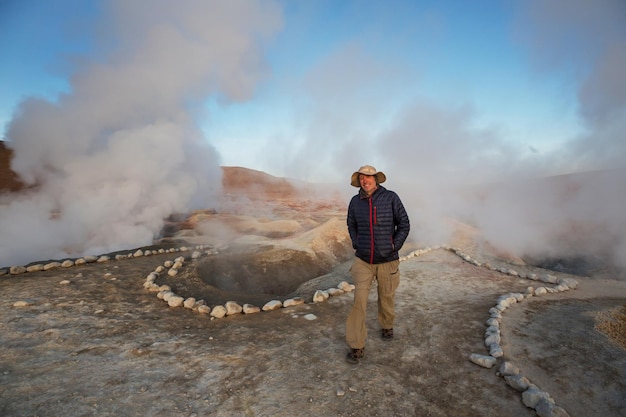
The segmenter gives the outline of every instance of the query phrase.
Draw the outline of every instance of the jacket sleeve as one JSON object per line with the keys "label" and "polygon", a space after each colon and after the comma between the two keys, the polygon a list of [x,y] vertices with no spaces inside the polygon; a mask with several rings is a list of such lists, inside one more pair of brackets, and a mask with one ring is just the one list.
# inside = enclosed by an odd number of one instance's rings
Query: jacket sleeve
{"label": "jacket sleeve", "polygon": [[354,199],[352,199],[349,204],[347,216],[347,225],[352,244],[353,249],[357,250],[357,226],[354,203]]}
{"label": "jacket sleeve", "polygon": [[395,230],[393,237],[395,251],[399,251],[404,244],[409,234],[410,228],[410,223],[408,215],[399,196],[395,195],[393,202],[393,216],[394,220]]}

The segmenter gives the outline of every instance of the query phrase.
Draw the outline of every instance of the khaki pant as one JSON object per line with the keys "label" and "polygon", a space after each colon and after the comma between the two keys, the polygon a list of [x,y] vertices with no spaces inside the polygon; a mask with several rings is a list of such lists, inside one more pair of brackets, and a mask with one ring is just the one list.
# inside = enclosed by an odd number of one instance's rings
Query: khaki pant
{"label": "khaki pant", "polygon": [[355,286],[354,303],[346,322],[346,341],[349,347],[357,349],[364,347],[367,335],[366,322],[366,308],[370,290],[374,279],[378,280],[378,321],[383,329],[393,328],[395,316],[395,292],[400,282],[399,260],[378,264],[369,264],[356,257],[351,269],[352,279]]}

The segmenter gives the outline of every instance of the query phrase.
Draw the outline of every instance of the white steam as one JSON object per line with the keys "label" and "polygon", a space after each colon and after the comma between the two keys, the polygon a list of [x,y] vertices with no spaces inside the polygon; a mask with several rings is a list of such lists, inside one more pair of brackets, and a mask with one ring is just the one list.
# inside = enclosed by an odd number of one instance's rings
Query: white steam
{"label": "white steam", "polygon": [[228,100],[247,99],[264,73],[260,52],[263,43],[282,25],[280,11],[271,2],[251,0],[221,2],[193,1],[107,1],[97,31],[95,53],[76,62],[68,92],[53,102],[30,97],[21,104],[7,130],[8,144],[15,152],[12,168],[34,189],[17,196],[3,196],[0,202],[0,264],[5,265],[99,253],[150,244],[169,214],[212,204],[212,198],[221,185],[221,173],[218,154],[205,140],[194,119],[203,99],[214,93]]}
{"label": "white steam", "polygon": [[[467,221],[480,228],[493,245],[523,254],[557,257],[598,255],[626,269],[626,222],[622,211],[626,196],[626,69],[626,3],[621,0],[602,0],[597,2],[561,0],[517,2],[519,15],[512,31],[525,48],[538,75],[556,72],[567,79],[561,89],[575,89],[576,105],[585,132],[576,137],[553,138],[561,147],[539,151],[527,145],[505,141],[500,126],[478,128],[477,116],[471,104],[457,103],[452,106],[417,96],[400,106],[388,98],[423,81],[418,78],[407,79],[399,68],[379,57],[364,44],[344,45],[310,73],[304,86],[309,100],[298,122],[302,139],[273,153],[272,166],[282,165],[295,176],[308,175],[310,179],[333,172],[349,192],[356,191],[348,185],[351,173],[364,164],[371,164],[387,173],[387,186],[400,194],[409,210],[413,226],[411,238],[424,243],[445,243],[450,237],[451,229],[445,219],[451,217]],[[591,174],[555,178],[544,183],[532,179],[579,172]],[[517,99],[513,93],[502,92],[503,101]],[[389,85],[388,80],[397,80],[388,91],[380,91],[379,86]]]}

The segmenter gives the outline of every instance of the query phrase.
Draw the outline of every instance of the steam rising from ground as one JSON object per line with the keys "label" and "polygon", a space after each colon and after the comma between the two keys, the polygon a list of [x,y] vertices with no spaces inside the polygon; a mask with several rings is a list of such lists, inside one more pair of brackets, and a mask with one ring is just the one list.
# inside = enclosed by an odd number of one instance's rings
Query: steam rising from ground
{"label": "steam rising from ground", "polygon": [[36,187],[27,193],[0,200],[0,263],[4,265],[43,259],[95,254],[150,244],[168,215],[195,207],[210,207],[220,186],[221,172],[217,153],[204,138],[194,119],[201,103],[209,94],[217,94],[227,100],[243,100],[249,97],[265,70],[260,55],[261,46],[281,25],[281,12],[268,2],[248,1],[208,2],[202,1],[172,2],[168,1],[133,2],[121,1],[105,2],[102,20],[98,22],[95,53],[76,62],[68,93],[53,102],[32,97],[22,103],[7,131],[8,145],[15,150],[13,168],[23,180]]}

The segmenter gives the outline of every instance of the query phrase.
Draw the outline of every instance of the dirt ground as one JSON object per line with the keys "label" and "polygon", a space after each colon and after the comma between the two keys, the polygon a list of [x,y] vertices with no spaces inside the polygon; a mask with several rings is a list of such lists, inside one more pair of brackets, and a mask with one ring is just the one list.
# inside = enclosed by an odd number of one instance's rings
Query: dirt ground
{"label": "dirt ground", "polygon": [[[382,342],[376,317],[376,291],[372,289],[368,312],[366,357],[357,366],[345,362],[344,323],[352,303],[352,293],[334,297],[323,303],[312,303],[312,294],[350,280],[345,249],[345,204],[275,199],[269,207],[249,199],[256,214],[263,212],[265,217],[250,217],[234,197],[228,214],[202,211],[188,218],[168,222],[162,244],[172,244],[182,239],[195,244],[204,239],[217,246],[229,235],[228,247],[219,254],[187,261],[177,277],[159,276],[159,284],[169,284],[180,296],[202,298],[211,306],[231,300],[261,305],[266,298],[304,297],[306,304],[255,314],[237,314],[218,319],[180,307],[172,308],[143,287],[147,274],[181,254],[164,254],[0,277],[0,416],[396,416],[535,416],[536,412],[523,404],[520,394],[506,385],[495,367],[487,370],[468,361],[471,353],[488,354],[483,342],[487,318],[499,295],[542,284],[469,264],[450,251],[439,249],[402,262],[394,341]],[[596,329],[597,319],[626,306],[626,281],[576,277],[580,285],[576,290],[530,298],[506,310],[501,325],[505,360],[510,361],[572,416],[626,416],[626,350]],[[548,272],[519,264],[519,258],[480,252],[469,238],[452,243],[479,261],[514,268],[520,272]],[[250,291],[218,285],[258,275],[263,283]],[[237,249],[239,244],[263,249],[249,256]],[[235,180],[242,170],[226,171]],[[248,178],[232,184],[255,183]],[[270,260],[280,267],[266,269]],[[406,247],[404,255],[417,248]]]}
{"label": "dirt ground", "polygon": [[[274,311],[216,319],[181,308],[172,308],[142,287],[146,275],[174,255],[166,254],[0,278],[1,301],[0,306],[0,416],[289,416],[532,416],[537,414],[522,403],[520,394],[507,386],[494,369],[484,369],[467,360],[471,353],[488,354],[483,344],[484,323],[499,294],[523,290],[533,283],[469,264],[443,248],[401,263],[402,281],[398,291],[396,337],[389,343],[379,339],[374,289],[369,306],[367,356],[358,366],[345,363],[344,321],[350,309],[352,294],[345,294],[314,305],[308,296],[306,304]],[[517,365],[528,378],[550,394],[572,416],[626,416],[626,352],[594,329],[594,314],[625,305],[626,287],[623,282],[580,279],[580,289],[530,299],[506,311],[503,330],[505,358]],[[348,263],[342,263],[331,273],[301,286],[302,295],[318,285],[321,290],[348,278]],[[28,301],[27,307],[13,307],[16,301]]]}

